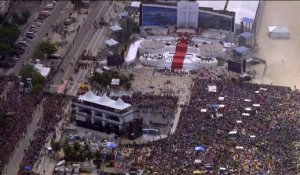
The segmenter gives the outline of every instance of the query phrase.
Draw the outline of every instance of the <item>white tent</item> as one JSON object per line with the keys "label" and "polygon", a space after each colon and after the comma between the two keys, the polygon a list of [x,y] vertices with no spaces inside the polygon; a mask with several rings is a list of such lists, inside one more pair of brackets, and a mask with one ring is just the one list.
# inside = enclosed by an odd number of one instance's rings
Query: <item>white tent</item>
{"label": "white tent", "polygon": [[130,6],[134,8],[139,8],[141,4],[141,2],[139,1],[135,1],[131,2],[131,5]]}
{"label": "white tent", "polygon": [[122,30],[122,28],[117,24],[116,24],[112,26],[111,25],[110,29],[115,32],[118,31]]}
{"label": "white tent", "polygon": [[81,100],[104,106],[105,106],[116,109],[121,110],[123,110],[131,106],[130,104],[126,103],[121,99],[120,98],[116,101],[112,99],[111,99],[105,94],[102,96],[101,97],[96,95],[91,91],[89,91],[84,94],[85,95],[80,95],[78,99]]}
{"label": "white tent", "polygon": [[49,75],[51,68],[49,67],[45,67],[41,64],[35,64],[34,66],[39,72],[43,77],[47,77]]}
{"label": "white tent", "polygon": [[269,33],[269,37],[275,39],[288,39],[289,37],[289,31],[287,27],[281,26],[270,26],[268,27]]}
{"label": "white tent", "polygon": [[119,43],[113,39],[108,39],[110,40],[106,40],[105,43],[107,45],[110,47],[115,45]]}

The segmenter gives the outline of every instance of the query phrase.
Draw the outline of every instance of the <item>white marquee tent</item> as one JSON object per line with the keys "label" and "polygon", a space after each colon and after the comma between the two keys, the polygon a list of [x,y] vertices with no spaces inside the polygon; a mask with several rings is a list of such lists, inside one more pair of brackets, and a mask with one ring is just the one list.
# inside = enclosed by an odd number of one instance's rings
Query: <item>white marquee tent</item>
{"label": "white marquee tent", "polygon": [[92,91],[89,91],[84,94],[85,95],[80,95],[78,99],[81,100],[105,106],[119,110],[123,110],[131,106],[130,104],[126,103],[120,98],[116,101],[112,99],[110,99],[105,93],[103,96],[99,96],[95,95]]}
{"label": "white marquee tent", "polygon": [[269,33],[269,37],[275,39],[288,39],[289,37],[289,31],[287,27],[281,26],[269,26],[268,29]]}
{"label": "white marquee tent", "polygon": [[122,28],[117,24],[116,24],[112,26],[111,25],[110,29],[115,32],[122,30]]}
{"label": "white marquee tent", "polygon": [[106,40],[105,43],[107,45],[110,47],[118,44],[118,42],[113,39],[108,39],[110,40]]}
{"label": "white marquee tent", "polygon": [[51,68],[50,67],[46,67],[41,64],[37,63],[39,64],[35,64],[34,67],[40,72],[43,77],[47,77],[49,75]]}

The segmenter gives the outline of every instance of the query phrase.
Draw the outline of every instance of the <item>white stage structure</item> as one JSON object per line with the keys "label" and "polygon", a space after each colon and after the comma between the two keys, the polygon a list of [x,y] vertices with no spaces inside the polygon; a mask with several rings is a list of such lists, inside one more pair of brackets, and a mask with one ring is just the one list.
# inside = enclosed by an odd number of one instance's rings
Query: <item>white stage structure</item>
{"label": "white stage structure", "polygon": [[138,40],[131,44],[126,58],[125,59],[125,63],[129,64],[134,62],[136,58],[138,51],[138,47],[139,49],[140,44],[143,40],[144,39],[139,39],[141,40]]}
{"label": "white stage structure", "polygon": [[198,6],[197,2],[182,1],[178,1],[180,2],[177,2],[177,27],[180,28],[197,28],[198,26]]}
{"label": "white stage structure", "polygon": [[269,37],[275,39],[288,39],[289,37],[289,31],[287,27],[281,26],[269,26],[268,29],[269,33]]}

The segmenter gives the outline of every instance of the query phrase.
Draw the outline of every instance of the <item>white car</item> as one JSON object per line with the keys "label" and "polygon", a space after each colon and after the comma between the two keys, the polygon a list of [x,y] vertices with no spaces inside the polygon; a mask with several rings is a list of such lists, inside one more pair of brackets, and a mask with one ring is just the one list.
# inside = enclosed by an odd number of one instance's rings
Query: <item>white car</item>
{"label": "white car", "polygon": [[74,32],[75,30],[75,28],[73,26],[71,29],[70,27],[68,31],[70,32]]}
{"label": "white car", "polygon": [[55,7],[54,6],[52,3],[48,3],[45,7],[44,9],[47,10],[51,10]]}

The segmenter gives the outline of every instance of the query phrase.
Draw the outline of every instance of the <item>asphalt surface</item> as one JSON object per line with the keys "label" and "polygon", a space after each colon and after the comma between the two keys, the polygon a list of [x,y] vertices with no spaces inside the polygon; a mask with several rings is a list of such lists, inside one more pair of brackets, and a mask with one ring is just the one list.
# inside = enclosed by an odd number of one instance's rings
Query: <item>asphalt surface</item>
{"label": "asphalt surface", "polygon": [[[69,76],[73,74],[75,64],[74,63],[72,67],[69,62],[75,63],[78,60],[84,49],[86,49],[90,42],[93,38],[96,31],[97,30],[92,27],[90,28],[95,20],[98,20],[106,13],[109,6],[109,1],[95,1],[97,2],[92,2],[90,10],[87,19],[85,19],[84,24],[83,26],[80,26],[80,28],[69,51],[65,55],[65,57],[62,62],[60,66],[60,69],[64,69],[66,71],[62,72],[58,71],[52,80],[55,84],[60,84],[61,80],[69,79],[71,77]],[[69,59],[66,58],[69,57]]]}
{"label": "asphalt surface", "polygon": [[[41,26],[35,34],[35,37],[31,40],[30,40],[29,44],[25,49],[25,51],[20,57],[13,68],[9,69],[0,69],[0,75],[13,73],[17,75],[21,69],[22,65],[22,63],[26,63],[31,57],[34,50],[38,44],[45,37],[47,32],[49,35],[47,36],[51,37],[52,32],[51,31],[51,25],[54,25],[59,19],[63,19],[67,17],[70,11],[71,13],[73,9],[69,9],[65,8],[68,2],[69,1],[58,1],[55,6],[53,10],[51,10],[52,15],[47,18],[42,24]],[[25,32],[20,35],[19,39],[23,39],[27,30]],[[36,14],[32,14],[36,17],[38,16],[37,12]],[[41,10],[43,9],[41,6]],[[29,27],[31,26],[30,24]]]}

